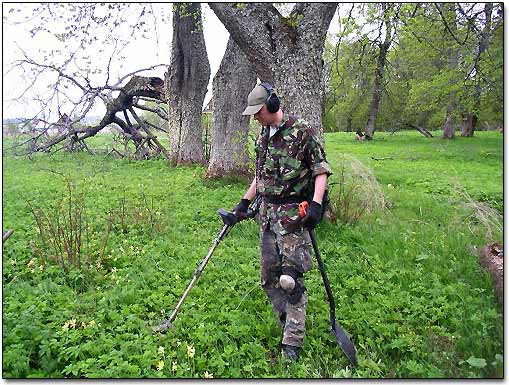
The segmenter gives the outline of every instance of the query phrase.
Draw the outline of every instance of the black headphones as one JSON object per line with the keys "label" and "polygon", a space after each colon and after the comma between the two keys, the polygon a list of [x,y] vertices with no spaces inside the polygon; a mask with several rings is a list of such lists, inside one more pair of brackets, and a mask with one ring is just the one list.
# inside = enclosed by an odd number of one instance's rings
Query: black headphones
{"label": "black headphones", "polygon": [[265,102],[267,109],[270,113],[274,113],[278,111],[280,107],[280,100],[279,98],[276,94],[271,84],[264,82],[265,83],[260,83],[260,87],[261,86],[267,91],[268,95],[268,96]]}

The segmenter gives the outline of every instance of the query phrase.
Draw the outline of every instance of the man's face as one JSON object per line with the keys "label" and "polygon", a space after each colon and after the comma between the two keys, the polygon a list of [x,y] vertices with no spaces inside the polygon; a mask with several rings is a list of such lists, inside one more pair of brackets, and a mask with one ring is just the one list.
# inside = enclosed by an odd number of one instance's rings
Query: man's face
{"label": "man's face", "polygon": [[255,120],[256,120],[263,126],[268,125],[272,122],[273,118],[271,113],[267,110],[267,106],[263,105],[261,109],[255,114],[253,115]]}

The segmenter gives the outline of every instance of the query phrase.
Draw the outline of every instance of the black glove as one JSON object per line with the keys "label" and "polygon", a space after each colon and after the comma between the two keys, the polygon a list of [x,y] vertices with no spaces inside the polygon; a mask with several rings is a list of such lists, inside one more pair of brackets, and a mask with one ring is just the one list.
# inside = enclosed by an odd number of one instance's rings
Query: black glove
{"label": "black glove", "polygon": [[321,214],[322,208],[321,204],[317,203],[316,201],[312,201],[308,208],[306,216],[302,218],[302,225],[303,225],[309,229],[314,229],[315,227],[320,221]]}
{"label": "black glove", "polygon": [[246,199],[241,199],[239,203],[234,207],[232,211],[235,215],[238,221],[241,221],[247,219],[247,212],[250,204],[250,200]]}

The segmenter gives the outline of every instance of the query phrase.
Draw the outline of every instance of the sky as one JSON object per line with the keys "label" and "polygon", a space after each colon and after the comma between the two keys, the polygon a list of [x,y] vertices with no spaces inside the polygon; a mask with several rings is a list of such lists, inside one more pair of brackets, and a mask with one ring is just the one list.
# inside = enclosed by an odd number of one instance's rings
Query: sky
{"label": "sky", "polygon": [[[24,57],[23,50],[29,56],[45,63],[45,57],[56,58],[55,54],[50,51],[72,44],[68,41],[60,41],[47,32],[38,32],[33,38],[29,31],[36,26],[47,26],[52,31],[64,31],[69,22],[61,19],[55,14],[55,18],[45,23],[33,16],[34,3],[7,4],[3,3],[3,33],[2,40],[3,66],[2,119],[34,116],[40,109],[40,104],[32,101],[34,93],[42,97],[48,93],[47,84],[52,82],[52,78],[41,76],[30,90],[22,94],[31,82],[18,68],[12,69],[11,63]],[[172,24],[171,19],[171,4],[153,3],[152,10],[157,16],[147,27],[147,39],[136,39],[122,50],[121,54],[126,59],[119,59],[111,64],[110,80],[140,68],[146,68],[159,63],[169,64],[171,55]],[[208,103],[212,95],[212,81],[224,54],[229,36],[228,32],[209,7],[204,2],[202,8],[204,27],[204,35],[211,71],[211,75],[207,94],[203,105]],[[92,44],[85,52],[79,62],[81,67],[89,60],[90,65],[105,68],[113,46],[113,34],[108,45]],[[157,76],[162,78],[166,68],[162,67],[141,74],[145,76]],[[105,111],[102,102],[95,105],[88,115],[100,115]],[[338,13],[335,14],[328,33],[333,33],[339,31]],[[98,75],[90,74],[90,81],[100,83],[104,81],[105,74]],[[129,27],[122,25],[114,32],[126,35],[130,34]],[[135,20],[138,7],[123,16],[129,20]],[[98,31],[98,36],[108,36],[108,31]],[[95,16],[104,16],[97,10]]]}

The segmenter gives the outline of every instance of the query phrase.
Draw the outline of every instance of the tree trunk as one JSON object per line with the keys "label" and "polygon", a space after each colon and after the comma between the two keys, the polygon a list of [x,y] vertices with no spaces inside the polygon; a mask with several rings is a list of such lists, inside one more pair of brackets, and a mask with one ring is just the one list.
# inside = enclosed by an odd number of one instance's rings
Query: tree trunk
{"label": "tree trunk", "polygon": [[302,117],[322,136],[322,110],[321,79],[323,64],[322,57],[325,39],[328,28],[337,7],[337,3],[297,3],[288,17],[283,17],[271,3],[210,3],[208,4],[253,65],[258,76],[263,81],[271,83],[282,101],[282,109],[287,113]]}
{"label": "tree trunk", "polygon": [[172,53],[171,61],[166,81],[168,91],[170,147],[169,151],[170,161],[172,165],[204,162],[202,138],[201,117],[203,103],[210,75],[210,68],[204,38],[200,3],[178,3],[173,5],[173,30]]}
{"label": "tree trunk", "polygon": [[365,132],[367,139],[372,139],[376,128],[376,118],[378,113],[379,105],[382,94],[382,87],[383,77],[386,61],[387,54],[392,40],[392,29],[390,20],[386,14],[388,9],[386,4],[382,2],[383,15],[385,19],[386,31],[384,42],[379,44],[379,54],[377,60],[377,64],[374,81],[372,97],[370,107],[370,113]]}
{"label": "tree trunk", "polygon": [[454,107],[453,103],[450,102],[448,105],[446,116],[443,127],[443,134],[442,138],[445,139],[453,139],[455,135],[455,124]]}
{"label": "tree trunk", "polygon": [[[455,135],[455,110],[457,106],[457,96],[455,91],[451,91],[447,97],[448,101],[447,102],[446,116],[444,122],[442,139],[453,139]],[[443,3],[441,6],[446,20],[448,24],[451,33],[456,33],[457,29],[455,9],[455,3]],[[450,42],[450,47],[448,50],[449,62],[448,66],[450,70],[455,70],[457,67],[459,58],[458,53],[453,37],[445,30],[445,34]],[[451,78],[451,83],[454,84],[455,80]]]}
{"label": "tree trunk", "polygon": [[351,132],[352,130],[352,116],[350,113],[347,117],[346,130],[346,132]]}
{"label": "tree trunk", "polygon": [[242,116],[246,103],[246,97],[252,89],[256,83],[256,75],[253,67],[234,40],[230,37],[225,53],[218,71],[213,80],[213,90],[211,142],[211,155],[206,177],[211,178],[223,177],[229,175],[249,175],[249,155],[248,146],[249,116]]}
{"label": "tree trunk", "polygon": [[[473,137],[477,121],[477,117],[476,113],[465,113],[462,117],[462,121],[461,136],[464,137]],[[474,103],[475,105],[475,100]]]}
{"label": "tree trunk", "polygon": [[461,136],[468,137],[473,137],[477,122],[480,107],[481,89],[479,75],[479,65],[481,56],[487,48],[489,43],[489,38],[491,30],[491,22],[493,6],[493,3],[485,3],[484,9],[485,19],[485,24],[480,34],[478,45],[477,55],[474,66],[475,76],[475,86],[474,91],[472,111],[466,114],[466,120],[463,121]]}

